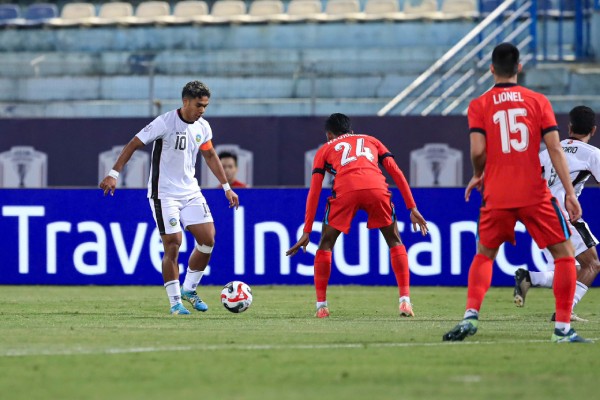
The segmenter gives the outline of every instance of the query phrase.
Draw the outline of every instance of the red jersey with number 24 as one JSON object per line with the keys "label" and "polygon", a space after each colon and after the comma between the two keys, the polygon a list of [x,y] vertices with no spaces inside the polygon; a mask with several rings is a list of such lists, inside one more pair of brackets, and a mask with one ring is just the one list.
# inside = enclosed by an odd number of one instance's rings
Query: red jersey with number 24
{"label": "red jersey with number 24", "polygon": [[532,205],[552,197],[542,176],[539,158],[540,144],[543,135],[558,129],[554,113],[548,99],[543,95],[516,84],[498,84],[481,96],[471,101],[468,111],[468,121],[471,134],[482,134],[486,136],[486,161],[484,173],[484,181],[483,198],[485,206],[491,208],[514,208]]}
{"label": "red jersey with number 24", "polygon": [[351,134],[344,134],[328,142],[320,148],[315,155],[313,166],[313,173],[320,173],[329,172],[335,177],[333,191],[338,195],[356,190],[373,189],[388,189],[386,180],[379,167],[378,162],[386,156],[391,154],[387,148],[377,139],[369,135]]}

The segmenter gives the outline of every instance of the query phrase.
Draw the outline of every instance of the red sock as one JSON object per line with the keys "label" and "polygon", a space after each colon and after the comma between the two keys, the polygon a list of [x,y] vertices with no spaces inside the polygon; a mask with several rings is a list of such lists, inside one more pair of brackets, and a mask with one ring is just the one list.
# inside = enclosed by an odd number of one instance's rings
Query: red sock
{"label": "red sock", "polygon": [[555,298],[556,310],[556,322],[570,323],[572,308],[573,297],[575,292],[577,275],[575,264],[575,259],[572,257],[565,257],[563,258],[555,259],[555,268],[553,290]]}
{"label": "red sock", "polygon": [[317,302],[322,302],[326,301],[326,294],[328,282],[331,273],[332,253],[331,251],[317,250],[315,257],[314,270],[314,280],[317,298]]}
{"label": "red sock", "polygon": [[491,285],[492,275],[493,260],[481,254],[476,254],[470,267],[468,279],[468,288],[466,309],[474,309],[479,311],[486,294]]}
{"label": "red sock", "polygon": [[391,263],[393,271],[395,275],[399,291],[399,296],[410,296],[410,274],[406,249],[404,245],[398,245],[390,249]]}

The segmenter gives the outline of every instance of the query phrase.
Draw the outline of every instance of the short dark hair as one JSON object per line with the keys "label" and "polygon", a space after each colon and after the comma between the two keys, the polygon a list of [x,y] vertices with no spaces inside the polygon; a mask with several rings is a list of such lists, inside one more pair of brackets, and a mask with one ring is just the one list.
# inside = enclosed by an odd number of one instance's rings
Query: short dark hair
{"label": "short dark hair", "polygon": [[590,134],[596,124],[596,117],[594,112],[591,108],[582,105],[574,107],[569,113],[570,125],[572,133],[580,135],[586,135]]}
{"label": "short dark hair", "polygon": [[225,151],[223,151],[218,154],[219,159],[227,158],[231,158],[233,159],[236,166],[238,165],[238,158],[236,154],[231,152]]}
{"label": "short dark hair", "polygon": [[191,81],[186,84],[183,88],[182,93],[182,98],[188,98],[192,99],[197,98],[201,98],[205,96],[210,98],[211,94],[209,89],[206,85],[199,81]]}
{"label": "short dark hair", "polygon": [[517,47],[510,43],[501,43],[495,47],[492,53],[492,63],[496,75],[507,78],[517,75],[520,55],[520,53]]}
{"label": "short dark hair", "polygon": [[329,132],[333,133],[335,136],[339,136],[343,134],[350,133],[351,131],[351,125],[350,118],[344,114],[338,113],[334,113],[329,116],[325,123],[325,129]]}

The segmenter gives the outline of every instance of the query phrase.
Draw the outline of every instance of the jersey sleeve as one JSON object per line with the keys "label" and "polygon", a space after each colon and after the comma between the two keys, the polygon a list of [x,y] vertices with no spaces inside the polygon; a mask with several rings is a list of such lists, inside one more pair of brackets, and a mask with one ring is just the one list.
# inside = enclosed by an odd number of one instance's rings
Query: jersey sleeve
{"label": "jersey sleeve", "polygon": [[318,149],[313,160],[313,162],[312,175],[316,174],[320,174],[324,176],[326,171],[325,166],[325,150],[324,152],[325,147],[323,145],[322,147]]}
{"label": "jersey sleeve", "polygon": [[210,125],[207,120],[201,120],[203,121],[204,135],[203,140],[200,144],[200,146],[201,146],[212,141],[213,135],[212,129]]}
{"label": "jersey sleeve", "polygon": [[163,137],[166,132],[166,128],[164,123],[161,117],[159,116],[139,132],[135,135],[145,144],[147,144]]}
{"label": "jersey sleeve", "polygon": [[481,103],[479,99],[475,99],[470,102],[468,109],[468,118],[469,132],[472,133],[476,132],[477,133],[486,134],[485,128],[485,124],[483,120],[483,116],[484,114],[481,110]]}
{"label": "jersey sleeve", "polygon": [[386,170],[390,175],[397,186],[404,200],[407,209],[410,209],[416,207],[416,204],[413,197],[412,192],[407,182],[403,173],[398,166],[393,157],[386,157],[382,164]]}
{"label": "jersey sleeve", "polygon": [[375,138],[373,138],[373,140],[376,146],[377,150],[378,162],[379,164],[383,164],[384,159],[388,157],[392,157],[393,159],[393,155],[388,149],[382,142]]}
{"label": "jersey sleeve", "polygon": [[595,150],[592,155],[590,159],[590,164],[589,169],[593,176],[596,181],[600,183],[600,150]]}
{"label": "jersey sleeve", "polygon": [[541,102],[542,118],[541,123],[542,133],[541,131],[542,136],[550,132],[559,130],[556,120],[555,115],[550,102],[545,96],[541,96]]}
{"label": "jersey sleeve", "polygon": [[309,192],[307,197],[306,206],[305,220],[303,232],[309,233],[312,231],[312,227],[314,220],[322,187],[322,183],[324,179],[324,175],[319,173],[313,173],[310,186]]}

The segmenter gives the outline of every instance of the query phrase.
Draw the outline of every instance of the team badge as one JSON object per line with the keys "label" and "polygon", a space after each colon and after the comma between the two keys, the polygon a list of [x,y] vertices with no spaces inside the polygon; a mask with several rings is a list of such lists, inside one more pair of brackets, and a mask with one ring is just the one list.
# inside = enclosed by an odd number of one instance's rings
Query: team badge
{"label": "team badge", "polygon": [[200,143],[201,141],[201,135],[199,134],[195,136],[197,137],[195,138],[197,143]]}
{"label": "team badge", "polygon": [[171,218],[169,221],[170,225],[172,226],[176,226],[177,224],[177,219],[175,218]]}

